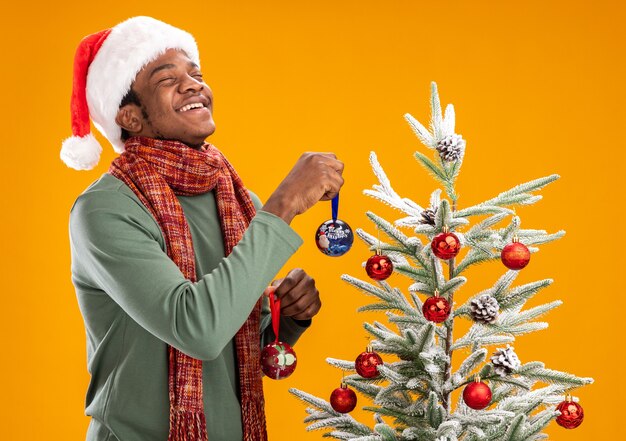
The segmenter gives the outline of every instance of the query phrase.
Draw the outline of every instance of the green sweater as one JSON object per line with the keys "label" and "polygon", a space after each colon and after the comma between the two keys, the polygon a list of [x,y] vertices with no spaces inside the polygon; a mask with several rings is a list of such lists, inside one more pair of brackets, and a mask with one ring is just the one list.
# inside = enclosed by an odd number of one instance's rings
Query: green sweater
{"label": "green sweater", "polygon": [[[242,433],[234,336],[246,319],[264,289],[303,242],[297,233],[280,218],[268,212],[258,211],[241,240],[228,257],[224,257],[223,241],[213,192],[192,196],[178,196],[191,231],[196,262],[197,282],[188,281],[167,254],[161,230],[149,211],[126,184],[105,172],[77,198],[70,212],[71,273],[86,330],[88,370],[91,378],[86,397],[86,415],[92,417],[87,434],[87,441],[167,441],[169,427],[169,411],[167,345],[171,345],[191,356],[203,360],[203,388],[204,408],[210,441],[242,440]],[[281,340],[294,344],[308,324],[281,317]],[[261,322],[260,345],[273,340],[268,309],[265,305]],[[257,196],[250,193],[257,209],[262,205]]]}

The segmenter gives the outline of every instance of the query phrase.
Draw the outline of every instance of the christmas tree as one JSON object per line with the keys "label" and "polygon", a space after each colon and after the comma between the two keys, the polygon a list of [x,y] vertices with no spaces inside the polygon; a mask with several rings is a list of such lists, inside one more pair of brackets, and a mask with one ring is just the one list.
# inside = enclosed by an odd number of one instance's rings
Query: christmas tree
{"label": "christmas tree", "polygon": [[[563,427],[574,428],[582,422],[583,409],[568,392],[594,380],[547,368],[539,361],[521,362],[511,345],[517,336],[545,329],[549,324],[535,320],[562,303],[556,301],[525,309],[527,301],[552,283],[551,278],[514,286],[515,279],[541,245],[561,238],[565,233],[522,228],[513,206],[535,204],[542,196],[533,194],[560,177],[553,175],[526,182],[474,206],[459,208],[455,185],[465,155],[466,143],[455,131],[455,112],[451,104],[442,113],[436,84],[432,82],[430,131],[408,113],[405,118],[421,142],[433,152],[433,158],[416,151],[415,158],[444,188],[433,191],[428,209],[397,194],[372,151],[370,161],[379,183],[364,193],[402,212],[403,216],[392,223],[371,212],[366,213],[378,233],[372,235],[359,228],[355,232],[376,254],[367,261],[366,270],[372,281],[366,281],[344,274],[342,280],[376,300],[358,310],[385,312],[390,327],[378,322],[363,324],[373,339],[368,349],[353,362],[328,357],[327,362],[349,374],[331,396],[330,402],[297,389],[289,391],[308,404],[307,430],[330,429],[323,435],[342,440],[446,440],[535,440],[548,438],[542,431],[554,418]],[[467,278],[462,275],[468,268],[490,261],[501,261],[497,267],[486,265],[484,269],[502,274],[492,286],[476,294],[461,295]],[[367,398],[364,409],[373,412],[374,427],[359,422],[348,413],[355,407],[357,397],[353,389]],[[384,280],[394,271],[411,279],[407,295]],[[454,321],[468,319],[472,324],[464,335],[454,336]],[[456,403],[451,403],[451,394],[456,390],[463,391]],[[388,354],[384,363],[378,353]],[[403,233],[412,229],[414,237]],[[458,358],[453,370],[453,354]],[[380,240],[380,230],[387,238]]]}

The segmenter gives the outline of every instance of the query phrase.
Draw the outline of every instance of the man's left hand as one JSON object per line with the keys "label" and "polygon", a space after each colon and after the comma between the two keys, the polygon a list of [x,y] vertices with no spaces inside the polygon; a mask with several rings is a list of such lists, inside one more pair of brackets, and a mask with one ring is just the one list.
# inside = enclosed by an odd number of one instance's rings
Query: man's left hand
{"label": "man's left hand", "polygon": [[271,285],[277,287],[275,293],[281,301],[281,315],[290,317],[296,320],[309,320],[318,313],[321,307],[321,300],[313,278],[306,274],[303,269],[297,268],[292,270],[283,278],[274,280]]}

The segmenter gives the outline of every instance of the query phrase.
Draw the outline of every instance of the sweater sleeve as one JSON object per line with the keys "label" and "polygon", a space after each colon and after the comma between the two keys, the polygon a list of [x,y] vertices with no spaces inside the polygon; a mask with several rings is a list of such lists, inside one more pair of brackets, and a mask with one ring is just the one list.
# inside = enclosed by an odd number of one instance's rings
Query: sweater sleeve
{"label": "sweater sleeve", "polygon": [[72,271],[74,283],[88,283],[105,292],[137,323],[158,338],[194,358],[209,360],[216,358],[242,325],[265,288],[288,259],[302,245],[302,240],[292,228],[280,218],[270,213],[259,211],[230,255],[222,259],[216,268],[196,282],[186,279],[177,266],[167,255],[159,242],[160,231],[152,216],[127,195],[116,191],[85,192],[76,201],[70,213],[70,241],[72,249]]}
{"label": "sweater sleeve", "polygon": [[[280,318],[280,329],[279,327],[280,340],[286,342],[293,347],[299,338],[311,324],[313,320],[296,320],[282,315]],[[261,338],[261,347],[262,347],[274,341],[275,337],[271,324],[271,317],[268,298],[264,298],[263,303],[260,326]],[[257,210],[260,210],[263,204],[255,193],[249,191],[252,200]]]}

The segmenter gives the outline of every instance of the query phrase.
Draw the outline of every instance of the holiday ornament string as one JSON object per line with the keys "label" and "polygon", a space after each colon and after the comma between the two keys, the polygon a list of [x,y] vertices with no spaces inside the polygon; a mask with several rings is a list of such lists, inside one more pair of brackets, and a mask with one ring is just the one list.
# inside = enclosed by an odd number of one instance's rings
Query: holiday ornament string
{"label": "holiday ornament string", "polygon": [[261,368],[264,374],[269,378],[277,380],[284,379],[290,376],[295,370],[297,363],[296,354],[289,344],[279,341],[280,315],[280,307],[281,301],[275,293],[276,287],[270,286],[265,290],[269,297],[272,325],[275,336],[275,341],[265,346],[261,353]]}

